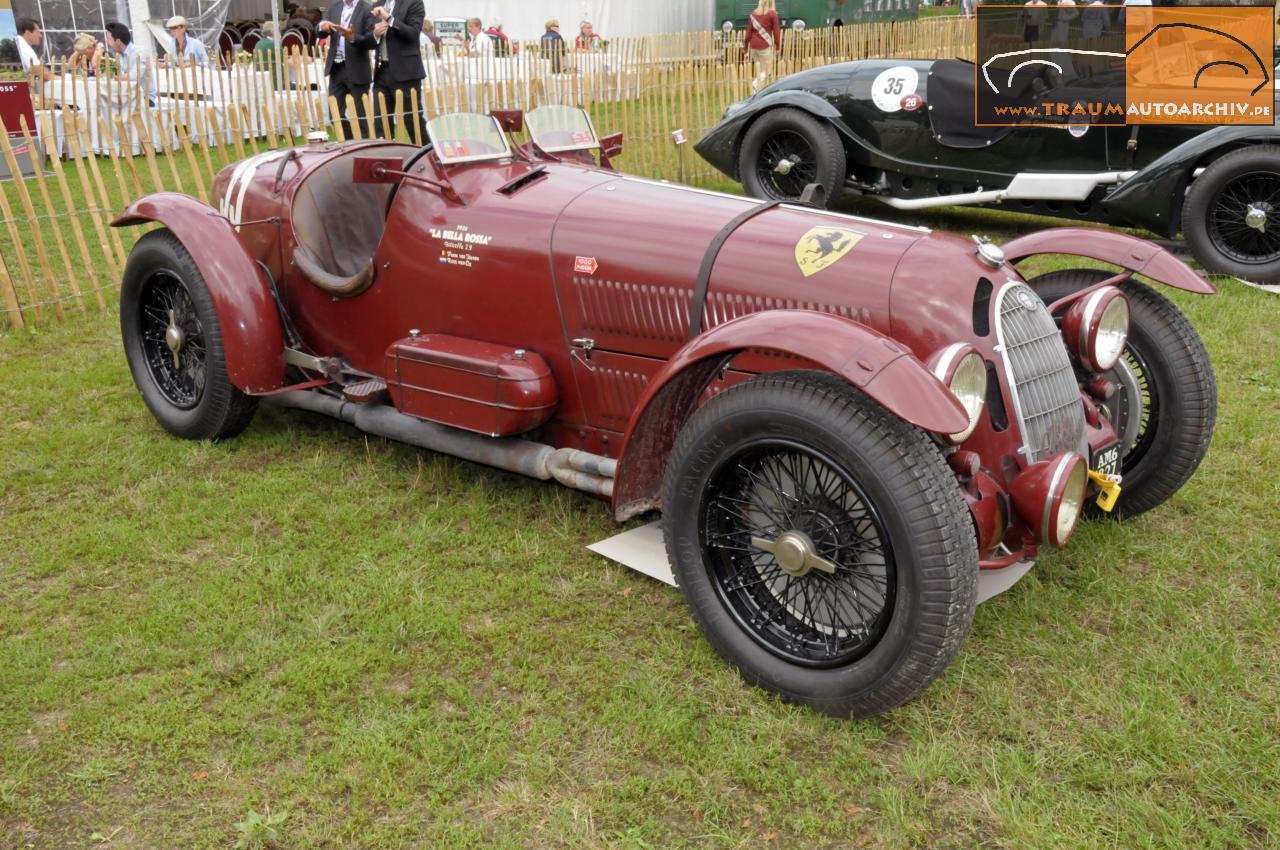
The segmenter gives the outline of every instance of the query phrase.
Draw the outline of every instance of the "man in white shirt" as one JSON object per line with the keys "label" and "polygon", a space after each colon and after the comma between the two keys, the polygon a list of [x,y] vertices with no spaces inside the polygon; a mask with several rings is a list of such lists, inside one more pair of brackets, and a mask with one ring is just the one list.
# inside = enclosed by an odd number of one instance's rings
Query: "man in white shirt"
{"label": "man in white shirt", "polygon": [[469,55],[476,57],[490,57],[494,55],[493,37],[482,31],[483,27],[481,19],[477,17],[473,17],[467,20],[467,26],[471,41]]}
{"label": "man in white shirt", "polygon": [[106,44],[119,62],[118,80],[126,84],[131,103],[134,92],[144,92],[149,106],[156,107],[157,91],[155,81],[152,77],[149,54],[137,45],[132,39],[131,32],[127,26],[118,22],[111,22],[106,25]]}
{"label": "man in white shirt", "polygon": [[36,75],[41,82],[50,80],[53,76],[40,57],[40,49],[42,45],[42,35],[39,25],[35,20],[27,18],[17,21],[18,36],[17,44],[21,65],[24,73],[29,76]]}
{"label": "man in white shirt", "polygon": [[166,28],[174,40],[174,46],[171,52],[173,56],[181,59],[182,64],[198,66],[202,68],[208,68],[208,61],[207,49],[200,40],[191,36],[188,31],[188,23],[184,16],[176,15],[166,21]]}

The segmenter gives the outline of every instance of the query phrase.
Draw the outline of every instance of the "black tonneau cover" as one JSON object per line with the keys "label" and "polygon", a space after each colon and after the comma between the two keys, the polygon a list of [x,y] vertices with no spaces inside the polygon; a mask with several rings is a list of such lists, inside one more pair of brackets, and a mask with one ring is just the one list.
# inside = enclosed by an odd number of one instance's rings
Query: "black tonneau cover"
{"label": "black tonneau cover", "polygon": [[[931,129],[938,142],[947,147],[963,149],[984,147],[1001,139],[1012,130],[1012,126],[974,126],[975,97],[975,67],[973,63],[957,59],[946,59],[934,62],[929,72],[926,87],[926,99]],[[1021,81],[1029,89],[1033,75],[1022,75]]]}

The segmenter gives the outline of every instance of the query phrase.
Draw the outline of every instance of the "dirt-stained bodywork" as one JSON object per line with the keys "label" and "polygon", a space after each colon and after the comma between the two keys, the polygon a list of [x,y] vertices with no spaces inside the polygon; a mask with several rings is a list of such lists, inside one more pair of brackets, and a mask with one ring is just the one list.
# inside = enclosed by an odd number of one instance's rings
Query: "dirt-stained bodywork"
{"label": "dirt-stained bodywork", "polygon": [[[598,141],[584,113],[546,106],[532,113],[445,116],[430,123],[431,143],[421,148],[382,142],[318,143],[263,153],[220,172],[211,207],[183,195],[153,195],[133,202],[114,224],[160,223],[134,246],[123,280],[121,320],[126,353],[142,398],[165,429],[184,438],[224,440],[244,430],[260,398],[337,417],[371,433],[576,488],[611,501],[618,520],[661,510],[669,558],[682,591],[708,640],[754,684],[837,715],[865,717],[919,694],[946,667],[972,623],[978,573],[1026,562],[1044,545],[1064,546],[1083,513],[1134,515],[1164,502],[1191,476],[1207,448],[1217,408],[1212,370],[1196,333],[1169,301],[1132,275],[1206,294],[1213,287],[1158,246],[1120,234],[1043,231],[1000,247],[918,228],[630,177],[611,170],[621,139]],[[1015,263],[1045,253],[1071,253],[1114,264],[1121,272],[1075,271],[1024,281]],[[531,138],[515,140],[527,118]]]}
{"label": "dirt-stained bodywork", "polygon": [[[1060,126],[976,126],[974,119],[975,66],[965,61],[876,59],[834,64],[796,73],[729,107],[720,123],[699,140],[695,149],[713,166],[742,183],[749,194],[768,199],[796,199],[810,181],[824,186],[829,203],[843,191],[855,192],[899,209],[974,205],[1143,228],[1170,239],[1182,232],[1197,260],[1208,270],[1265,282],[1280,282],[1280,134],[1274,126],[1094,126],[1064,117]],[[1037,77],[1024,75],[1023,82],[1040,87],[1039,99],[1073,102],[1072,86],[1097,87],[1097,79],[1063,83],[1045,73]]]}

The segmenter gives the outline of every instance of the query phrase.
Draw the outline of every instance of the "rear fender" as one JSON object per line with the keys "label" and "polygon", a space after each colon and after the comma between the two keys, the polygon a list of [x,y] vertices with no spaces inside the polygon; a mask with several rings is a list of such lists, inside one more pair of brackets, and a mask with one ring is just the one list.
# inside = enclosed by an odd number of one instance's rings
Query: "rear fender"
{"label": "rear fender", "polygon": [[1198,294],[1214,294],[1218,290],[1202,276],[1161,246],[1147,240],[1121,233],[1099,229],[1066,227],[1037,231],[1004,243],[1002,247],[1008,261],[1015,264],[1031,256],[1046,254],[1074,255],[1113,264],[1166,285]]}
{"label": "rear fender", "polygon": [[648,384],[625,433],[614,491],[614,513],[620,521],[656,507],[667,459],[678,434],[714,375],[736,355],[746,350],[763,350],[801,358],[843,377],[892,414],[929,432],[954,433],[965,429],[969,419],[963,407],[948,390],[905,346],[863,325],[840,316],[805,310],[772,310],[751,314],[720,325],[689,342],[673,356]]}
{"label": "rear fender", "polygon": [[228,377],[232,384],[242,391],[251,394],[267,392],[282,387],[285,367],[283,334],[276,305],[263,272],[241,241],[231,223],[211,207],[191,197],[175,193],[158,193],[136,200],[111,222],[112,226],[119,227],[156,222],[167,228],[179,239],[198,267],[211,297],[220,325]]}

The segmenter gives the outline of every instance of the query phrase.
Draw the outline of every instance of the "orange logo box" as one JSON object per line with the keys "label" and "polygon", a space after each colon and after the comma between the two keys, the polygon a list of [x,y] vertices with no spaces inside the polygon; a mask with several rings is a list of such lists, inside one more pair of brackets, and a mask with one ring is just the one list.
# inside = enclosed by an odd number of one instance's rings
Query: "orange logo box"
{"label": "orange logo box", "polygon": [[1142,7],[1130,6],[1126,8],[1125,29],[1127,53],[1125,66],[1127,124],[1272,124],[1274,120],[1273,6]]}

